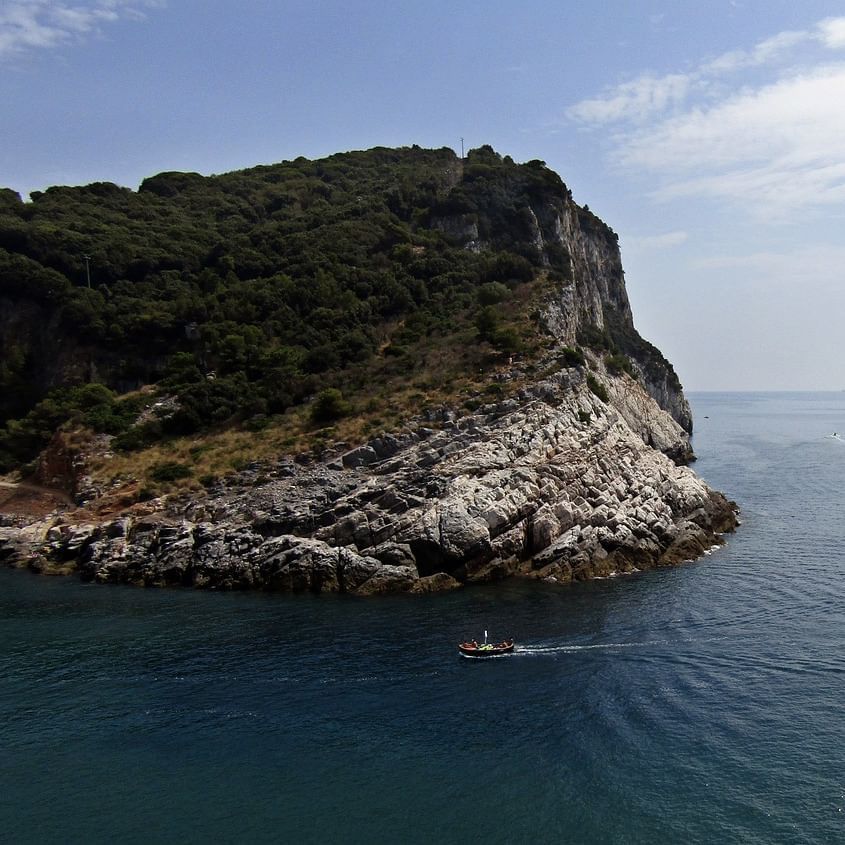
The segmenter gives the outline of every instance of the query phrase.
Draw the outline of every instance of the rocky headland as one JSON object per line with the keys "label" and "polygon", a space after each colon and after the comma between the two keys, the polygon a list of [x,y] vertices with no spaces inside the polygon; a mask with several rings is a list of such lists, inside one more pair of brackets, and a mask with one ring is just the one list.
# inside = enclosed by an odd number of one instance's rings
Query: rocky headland
{"label": "rocky headland", "polygon": [[[605,403],[591,391],[581,368],[564,368],[523,388],[518,398],[490,404],[458,418],[447,408],[401,433],[380,437],[349,451],[249,468],[202,496],[145,503],[145,507],[101,523],[75,521],[73,512],[54,514],[27,524],[0,528],[0,552],[6,561],[38,570],[78,570],[82,577],[100,582],[216,588],[355,593],[424,592],[518,576],[562,583],[674,564],[698,557],[736,525],[736,506],[650,443],[660,443],[671,453],[685,450],[686,434],[631,376],[603,376],[611,400]],[[625,399],[618,408],[611,397]]]}
{"label": "rocky headland", "polygon": [[[398,428],[359,444],[335,443],[322,451],[258,463],[219,481],[204,492],[166,496],[93,518],[91,507],[61,508],[27,519],[6,514],[0,531],[0,561],[44,572],[75,572],[93,582],[228,589],[329,592],[365,595],[402,592],[423,593],[516,577],[563,583],[681,563],[701,555],[737,525],[737,506],[712,490],[686,466],[692,459],[690,410],[672,366],[635,332],[615,234],[591,213],[575,204],[568,191],[557,189],[533,200],[522,212],[521,237],[546,266],[568,266],[553,275],[536,323],[546,338],[544,353],[522,362],[517,356],[495,368],[500,398],[481,395],[472,406],[427,408]],[[457,213],[431,218],[429,225],[475,253],[492,247],[469,216]],[[609,338],[624,357],[609,354],[589,338]],[[76,497],[88,505],[93,494],[81,486]]]}

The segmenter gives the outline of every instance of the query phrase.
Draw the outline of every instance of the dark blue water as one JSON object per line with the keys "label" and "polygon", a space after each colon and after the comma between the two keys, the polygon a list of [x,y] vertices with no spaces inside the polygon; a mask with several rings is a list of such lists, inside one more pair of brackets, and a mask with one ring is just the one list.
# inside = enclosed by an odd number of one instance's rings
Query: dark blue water
{"label": "dark blue water", "polygon": [[[215,594],[105,587],[0,570],[0,840],[12,843],[135,842],[833,843],[845,840],[845,443],[828,435],[845,429],[845,395],[841,394],[693,394],[699,474],[742,504],[744,525],[723,549],[681,568],[568,587],[516,584],[423,598],[358,599]],[[481,664],[457,658],[454,643],[487,627],[496,636],[514,635],[522,651]]]}

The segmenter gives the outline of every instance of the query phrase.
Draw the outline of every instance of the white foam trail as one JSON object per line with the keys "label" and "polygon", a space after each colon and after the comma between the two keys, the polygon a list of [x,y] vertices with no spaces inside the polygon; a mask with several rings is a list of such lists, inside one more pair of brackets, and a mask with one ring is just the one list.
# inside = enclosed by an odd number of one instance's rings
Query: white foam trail
{"label": "white foam trail", "polygon": [[656,640],[652,641],[620,643],[607,643],[583,645],[535,645],[515,645],[514,653],[530,655],[542,655],[583,651],[590,650],[609,650],[647,646],[651,645],[668,644],[670,640]]}
{"label": "white foam trail", "polygon": [[594,650],[612,650],[672,644],[679,645],[700,642],[710,642],[727,638],[721,635],[720,637],[697,638],[665,639],[618,643],[612,643],[556,645],[530,644],[516,645],[513,653],[528,655],[547,655]]}

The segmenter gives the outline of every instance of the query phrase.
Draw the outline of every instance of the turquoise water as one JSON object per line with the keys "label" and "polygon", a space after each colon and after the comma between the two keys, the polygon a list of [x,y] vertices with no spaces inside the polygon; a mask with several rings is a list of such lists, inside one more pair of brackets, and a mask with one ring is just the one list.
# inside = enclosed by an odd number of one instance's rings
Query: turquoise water
{"label": "turquoise water", "polygon": [[[693,394],[699,474],[742,504],[744,524],[723,549],[684,567],[569,587],[518,584],[468,590],[440,597],[373,599],[216,594],[95,586],[0,569],[0,841],[13,843],[288,842],[824,843],[845,841],[845,483],[845,442],[828,435],[845,429],[845,394]],[[485,662],[461,661],[454,643],[484,630],[517,638],[518,654]]]}

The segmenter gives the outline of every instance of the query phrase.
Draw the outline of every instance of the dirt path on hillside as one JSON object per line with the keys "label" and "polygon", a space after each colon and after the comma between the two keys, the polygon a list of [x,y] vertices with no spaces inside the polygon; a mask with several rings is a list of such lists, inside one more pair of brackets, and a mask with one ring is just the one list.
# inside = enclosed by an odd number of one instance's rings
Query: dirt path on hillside
{"label": "dirt path on hillside", "polygon": [[44,487],[24,482],[19,483],[0,480],[0,512],[20,516],[24,516],[36,518],[41,517],[57,509],[68,509],[74,506],[72,499],[63,491]]}

